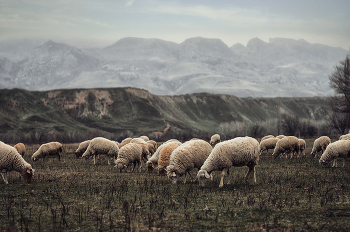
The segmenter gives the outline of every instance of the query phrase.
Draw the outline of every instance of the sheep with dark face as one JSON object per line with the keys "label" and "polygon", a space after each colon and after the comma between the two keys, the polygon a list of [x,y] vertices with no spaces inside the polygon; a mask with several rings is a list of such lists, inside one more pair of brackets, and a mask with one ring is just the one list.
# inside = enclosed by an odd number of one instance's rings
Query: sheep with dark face
{"label": "sheep with dark face", "polygon": [[179,177],[185,175],[184,183],[186,182],[186,178],[187,172],[190,176],[190,171],[195,168],[200,169],[204,162],[212,151],[212,146],[207,142],[203,140],[199,139],[194,139],[196,140],[191,140],[184,143],[175,149],[171,154],[169,164],[167,168],[167,175],[170,181],[174,184],[176,184]]}
{"label": "sheep with dark face", "polygon": [[61,154],[63,150],[62,149],[62,144],[58,142],[48,142],[50,143],[42,144],[36,152],[31,157],[33,161],[36,161],[39,160],[42,156],[43,160],[44,160],[46,156],[57,155],[59,162],[60,160]]}
{"label": "sheep with dark face", "polygon": [[[118,156],[119,148],[117,143],[108,139],[101,137],[97,137],[93,139],[92,139],[88,147],[84,153],[83,152],[82,158],[88,159],[91,155],[93,156],[94,160],[94,165],[96,165],[96,157],[97,155],[101,155],[103,154],[110,158],[113,158],[115,163],[115,161],[117,156]],[[109,162],[108,160],[108,164],[110,164]]]}
{"label": "sheep with dark face", "polygon": [[26,183],[30,183],[33,175],[34,175],[34,170],[30,164],[25,161],[15,148],[2,142],[0,142],[0,169],[2,177],[6,185],[7,183],[8,185],[7,172],[14,171],[20,172]]}
{"label": "sheep with dark face", "polygon": [[[237,138],[222,142],[216,145],[211,152],[208,158],[207,158],[197,174],[197,178],[199,181],[200,186],[204,186],[206,182],[210,177],[212,172],[217,170],[221,171],[221,180],[219,186],[220,188],[223,187],[223,180],[226,173],[229,175],[229,170],[232,166],[239,167],[244,166],[248,166],[249,170],[245,178],[246,183],[249,177],[252,172],[253,174],[255,184],[256,182],[255,166],[258,164],[260,149],[259,143],[256,139],[249,137],[237,137]],[[231,183],[229,179],[228,184]]]}

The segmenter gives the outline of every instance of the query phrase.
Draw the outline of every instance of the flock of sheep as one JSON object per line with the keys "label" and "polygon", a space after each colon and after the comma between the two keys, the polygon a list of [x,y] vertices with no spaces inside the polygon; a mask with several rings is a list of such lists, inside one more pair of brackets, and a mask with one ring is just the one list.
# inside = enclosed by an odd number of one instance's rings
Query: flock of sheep
{"label": "flock of sheep", "polygon": [[[259,143],[256,139],[249,137],[239,137],[225,141],[220,141],[220,135],[216,134],[211,137],[210,142],[200,139],[192,139],[183,143],[175,139],[168,140],[157,147],[157,142],[151,140],[146,136],[142,136],[138,138],[127,138],[119,143],[102,137],[98,137],[81,143],[75,153],[76,157],[86,159],[93,157],[94,164],[96,164],[98,155],[107,155],[109,165],[112,158],[116,168],[121,172],[131,166],[133,172],[137,164],[140,172],[142,167],[142,163],[146,163],[147,168],[149,172],[153,172],[157,164],[158,166],[158,175],[167,175],[172,184],[176,184],[179,177],[184,176],[184,184],[188,174],[192,180],[197,179],[200,186],[204,186],[209,178],[212,180],[212,175],[213,171],[221,171],[221,178],[219,187],[223,187],[224,177],[232,166],[237,167],[247,166],[249,169],[245,177],[246,183],[250,175],[253,175],[253,180],[256,184],[256,177],[255,168],[262,152],[274,149],[273,155],[274,159],[283,155],[292,158],[294,154],[299,157],[306,154],[304,152],[306,145],[305,140],[292,136],[285,136],[281,135],[276,137],[270,135],[263,137]],[[5,184],[8,184],[7,176],[7,172],[14,171],[20,172],[26,183],[30,183],[34,174],[34,170],[31,165],[22,158],[25,153],[25,147],[23,143],[17,144],[13,147],[0,141],[0,170]],[[350,150],[350,134],[340,136],[339,140],[332,143],[329,137],[323,136],[315,140],[310,154],[316,158],[318,153],[323,152],[319,160],[322,167],[326,167],[333,160],[333,166],[337,165],[336,158],[344,158],[344,165],[349,166]],[[51,143],[42,144],[39,148],[32,156],[32,161],[36,161],[47,156],[56,155],[59,161],[62,153],[62,144],[58,142],[49,142]],[[195,167],[199,170],[195,179],[190,173]]]}

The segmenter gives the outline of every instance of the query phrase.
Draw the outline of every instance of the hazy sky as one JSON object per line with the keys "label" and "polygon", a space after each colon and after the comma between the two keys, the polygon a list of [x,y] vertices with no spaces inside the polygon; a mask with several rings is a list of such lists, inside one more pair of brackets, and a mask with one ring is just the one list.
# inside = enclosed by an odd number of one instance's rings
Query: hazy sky
{"label": "hazy sky", "polygon": [[298,39],[302,38],[311,43],[320,43],[336,47],[350,49],[350,0],[215,0],[161,0],[37,0],[0,0],[0,40],[32,38],[46,39],[76,45],[107,46],[125,37],[157,38],[180,43],[191,37],[219,38],[229,46],[238,43],[246,45],[249,40],[256,37],[268,42],[269,38],[277,37]]}

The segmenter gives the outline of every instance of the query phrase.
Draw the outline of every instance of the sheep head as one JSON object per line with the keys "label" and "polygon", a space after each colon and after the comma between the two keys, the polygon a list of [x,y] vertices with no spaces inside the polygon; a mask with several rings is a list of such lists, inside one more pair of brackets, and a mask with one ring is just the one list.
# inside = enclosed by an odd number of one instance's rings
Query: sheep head
{"label": "sheep head", "polygon": [[158,174],[160,175],[164,175],[162,176],[166,175],[166,167],[162,166],[163,165],[158,165]]}
{"label": "sheep head", "polygon": [[147,162],[148,173],[149,172],[153,172],[154,168],[154,166],[153,162]]}
{"label": "sheep head", "polygon": [[21,173],[25,181],[25,182],[29,184],[30,183],[32,178],[34,174],[34,172],[35,170],[31,168],[26,168],[28,169],[23,170]]}
{"label": "sheep head", "polygon": [[207,181],[210,177],[210,176],[207,171],[203,170],[200,170],[197,175],[197,178],[199,182],[200,187],[204,187]]}

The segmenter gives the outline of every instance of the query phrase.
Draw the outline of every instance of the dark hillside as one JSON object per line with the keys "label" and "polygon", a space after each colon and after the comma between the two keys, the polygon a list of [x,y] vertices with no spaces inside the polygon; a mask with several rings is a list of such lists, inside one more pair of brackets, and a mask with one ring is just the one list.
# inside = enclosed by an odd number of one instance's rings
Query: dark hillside
{"label": "dark hillside", "polygon": [[174,96],[159,96],[150,94],[147,90],[131,88],[113,88],[109,89],[67,89],[47,91],[30,91],[19,89],[6,89],[0,90],[0,140],[13,143],[19,140],[27,142],[42,142],[55,139],[60,140],[69,139],[65,142],[78,142],[84,139],[99,135],[117,139],[129,136],[147,135],[153,138],[160,139],[167,136],[181,135],[196,136],[208,136],[215,132],[225,124],[240,123],[250,125],[276,119],[280,113],[295,115],[302,119],[313,120],[325,120],[330,110],[326,98],[240,98],[230,95],[219,95],[204,93]]}

